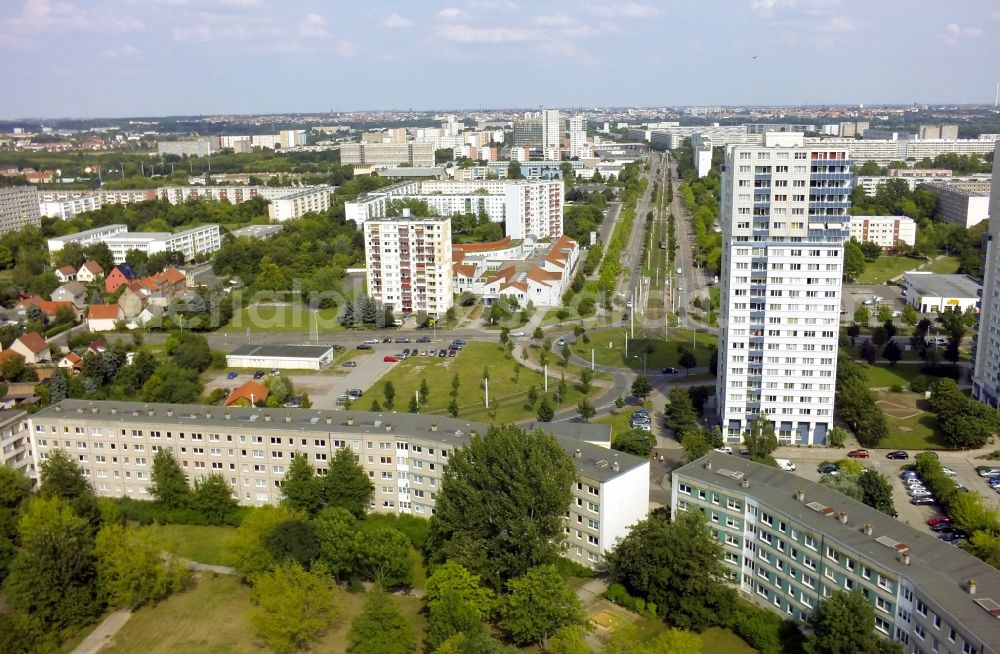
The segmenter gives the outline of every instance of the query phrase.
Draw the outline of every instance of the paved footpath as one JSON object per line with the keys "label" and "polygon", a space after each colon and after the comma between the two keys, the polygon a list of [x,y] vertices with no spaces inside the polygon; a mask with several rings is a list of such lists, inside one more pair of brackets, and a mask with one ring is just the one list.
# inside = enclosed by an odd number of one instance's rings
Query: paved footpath
{"label": "paved footpath", "polygon": [[107,644],[117,633],[122,626],[128,621],[132,614],[131,611],[125,609],[116,611],[110,615],[90,634],[73,650],[73,654],[95,654]]}

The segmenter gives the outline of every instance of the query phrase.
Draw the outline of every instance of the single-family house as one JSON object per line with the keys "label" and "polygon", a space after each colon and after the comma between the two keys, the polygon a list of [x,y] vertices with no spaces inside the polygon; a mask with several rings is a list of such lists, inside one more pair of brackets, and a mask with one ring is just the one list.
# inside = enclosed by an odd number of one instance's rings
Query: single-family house
{"label": "single-family house", "polygon": [[84,353],[84,356],[89,353],[91,354],[100,355],[107,351],[107,343],[106,339],[102,337],[98,337],[89,344]]}
{"label": "single-family house", "polygon": [[186,276],[176,268],[171,267],[161,272],[138,280],[141,290],[149,301],[158,301],[165,306],[175,296],[186,289]]}
{"label": "single-family house", "polygon": [[269,389],[255,380],[250,380],[233,390],[227,397],[225,401],[225,406],[236,406],[247,407],[256,405],[265,401],[269,393]]}
{"label": "single-family house", "polygon": [[30,332],[20,336],[14,340],[9,349],[23,356],[26,364],[35,365],[41,363],[47,363],[51,362],[51,353],[49,345],[39,333],[35,332]]}
{"label": "single-family house", "polygon": [[55,274],[60,283],[64,283],[69,281],[73,281],[77,279],[77,269],[71,265],[66,265],[56,269]]}
{"label": "single-family house", "polygon": [[79,373],[82,369],[82,357],[73,352],[69,352],[58,360],[57,367],[68,370],[73,373]]}
{"label": "single-family house", "polygon": [[50,299],[55,302],[71,302],[77,309],[81,309],[87,305],[87,289],[85,285],[78,281],[69,281],[64,283],[55,289],[50,296]]}
{"label": "single-family house", "polygon": [[122,263],[114,266],[108,274],[104,283],[106,293],[114,293],[121,285],[126,284],[138,278],[138,276],[128,263]]}
{"label": "single-family house", "polygon": [[93,304],[89,306],[87,316],[87,326],[89,331],[93,332],[108,331],[112,331],[116,329],[116,323],[124,319],[124,314],[121,307],[117,304]]}
{"label": "single-family house", "polygon": [[36,305],[48,318],[55,318],[56,315],[60,308],[66,307],[72,311],[74,315],[78,320],[80,313],[72,302],[64,301],[54,301],[46,300],[40,296],[30,295],[22,298],[15,306],[15,308],[21,317],[26,316],[26,312],[31,305]]}
{"label": "single-family house", "polygon": [[144,301],[141,295],[132,289],[130,285],[125,287],[118,299],[118,304],[121,308],[126,319],[131,319],[137,316],[142,310],[144,305]]}
{"label": "single-family house", "polygon": [[77,280],[85,283],[91,283],[104,276],[104,270],[95,260],[89,260],[84,262],[77,272],[76,277]]}
{"label": "single-family house", "polygon": [[130,327],[134,328],[139,327],[147,328],[152,327],[159,327],[162,323],[163,317],[165,313],[164,307],[156,304],[148,304],[131,322]]}

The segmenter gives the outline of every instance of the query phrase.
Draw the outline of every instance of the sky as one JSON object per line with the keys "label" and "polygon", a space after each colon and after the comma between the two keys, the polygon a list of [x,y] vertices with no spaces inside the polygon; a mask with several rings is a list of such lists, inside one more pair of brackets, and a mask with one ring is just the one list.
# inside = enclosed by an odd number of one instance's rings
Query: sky
{"label": "sky", "polygon": [[993,102],[1000,69],[1000,1],[987,0],[641,0],[625,2],[585,0],[0,0],[0,55],[5,65],[0,117],[98,117],[307,112],[363,110],[712,105],[763,105]]}

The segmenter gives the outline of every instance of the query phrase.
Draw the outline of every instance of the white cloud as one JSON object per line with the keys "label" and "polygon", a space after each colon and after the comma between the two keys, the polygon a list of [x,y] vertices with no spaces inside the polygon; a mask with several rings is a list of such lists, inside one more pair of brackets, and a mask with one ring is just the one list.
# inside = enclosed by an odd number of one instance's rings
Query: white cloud
{"label": "white cloud", "polygon": [[0,20],[0,45],[22,48],[30,47],[32,38],[43,33],[107,33],[137,31],[144,27],[140,20],[127,16],[117,16],[93,13],[72,3],[48,0],[26,0],[20,15]]}
{"label": "white cloud", "polygon": [[978,28],[962,27],[955,23],[949,23],[946,28],[948,35],[945,39],[945,43],[952,46],[958,46],[961,41],[978,38],[984,35],[984,29]]}
{"label": "white cloud", "polygon": [[104,49],[100,54],[100,56],[105,59],[112,59],[133,57],[138,55],[141,53],[136,48],[130,45],[126,45],[119,48]]}
{"label": "white cloud", "polygon": [[853,19],[849,17],[835,17],[831,19],[824,25],[819,28],[819,31],[826,32],[848,32],[860,30],[860,25]]}
{"label": "white cloud", "polygon": [[524,42],[538,40],[538,35],[535,31],[524,28],[498,27],[477,27],[463,24],[461,25],[440,25],[435,30],[439,37],[447,41],[466,44],[487,43],[492,44]]}
{"label": "white cloud", "polygon": [[156,5],[178,7],[197,7],[201,6],[208,7],[214,6],[219,7],[259,7],[263,6],[263,0],[126,0],[127,4],[142,6],[152,6]]}
{"label": "white cloud", "polygon": [[563,14],[556,14],[554,15],[547,15],[535,16],[534,21],[539,25],[549,27],[566,27],[576,25],[577,21],[572,18]]}
{"label": "white cloud", "polygon": [[297,30],[300,37],[308,39],[325,39],[329,37],[329,33],[327,29],[327,22],[325,18],[319,14],[311,13],[298,25]]}
{"label": "white cloud", "polygon": [[659,9],[653,6],[640,4],[633,2],[627,2],[622,4],[600,5],[595,5],[587,4],[586,9],[591,13],[600,16],[611,17],[609,16],[634,18],[640,18],[649,17],[659,13]]}
{"label": "white cloud", "polygon": [[382,23],[383,27],[390,29],[405,28],[412,26],[412,21],[396,13],[392,13],[385,18]]}
{"label": "white cloud", "polygon": [[437,12],[437,15],[442,18],[451,19],[462,17],[464,14],[460,9],[453,7],[447,7]]}
{"label": "white cloud", "polygon": [[470,7],[495,11],[504,11],[508,12],[517,10],[517,4],[511,0],[471,0]]}

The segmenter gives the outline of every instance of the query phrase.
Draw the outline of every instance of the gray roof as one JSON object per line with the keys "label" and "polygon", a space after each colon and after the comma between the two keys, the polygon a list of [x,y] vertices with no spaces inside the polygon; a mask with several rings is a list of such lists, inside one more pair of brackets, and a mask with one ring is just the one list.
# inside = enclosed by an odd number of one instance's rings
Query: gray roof
{"label": "gray roof", "polygon": [[318,358],[322,357],[331,351],[331,345],[263,345],[246,344],[238,347],[228,354],[232,356],[248,356],[272,358],[301,358],[305,357]]}
{"label": "gray roof", "polygon": [[980,296],[981,285],[968,276],[959,274],[915,273],[909,272],[904,274],[904,282],[921,296],[949,298],[976,298]]}
{"label": "gray roof", "polygon": [[989,197],[990,194],[973,191],[946,183],[927,183],[921,185],[935,192],[947,192],[968,197]]}
{"label": "gray roof", "polygon": [[0,426],[4,426],[13,422],[14,422],[27,415],[26,411],[15,409],[0,409]]}
{"label": "gray roof", "polygon": [[68,281],[59,286],[56,290],[63,289],[74,296],[80,295],[86,293],[87,288],[84,284],[78,281]]}
{"label": "gray roof", "polygon": [[[485,434],[489,428],[488,424],[434,415],[386,412],[371,412],[347,410],[241,408],[200,405],[76,400],[68,399],[40,411],[32,417],[36,421],[55,418],[65,419],[77,414],[84,420],[125,420],[131,425],[154,424],[175,424],[181,427],[245,428],[295,430],[306,433],[339,434],[362,436],[386,433],[388,425],[393,433],[437,442],[446,446],[455,447],[468,444],[471,433]],[[578,423],[539,423],[526,428],[532,430],[539,428],[553,434],[566,452],[572,456],[579,450],[580,456],[573,459],[579,475],[601,483],[647,463],[646,459],[591,444],[586,440],[598,440],[610,430],[609,426]],[[349,417],[353,419],[353,425],[346,424]],[[613,469],[617,461],[619,470]]]}
{"label": "gray roof", "polygon": [[259,225],[251,225],[231,231],[232,236],[237,237],[266,238],[283,230],[284,225],[280,224],[263,224]]}
{"label": "gray roof", "polygon": [[[823,485],[782,470],[753,462],[743,457],[713,452],[675,471],[674,475],[683,475],[739,495],[748,495],[807,526],[834,538],[841,545],[912,581],[960,623],[980,637],[986,643],[1000,643],[1000,622],[972,600],[990,598],[1000,602],[1000,571],[960,549],[939,540],[931,533],[914,528]],[[903,565],[890,543],[906,544],[911,557],[910,565]],[[970,578],[977,582],[977,593],[972,597],[963,586]],[[834,517],[841,512],[847,512],[848,524],[842,524]],[[739,478],[728,473],[734,472],[749,481],[749,487],[743,489]],[[873,535],[866,535],[863,529],[866,523],[872,523]],[[806,493],[803,501],[795,500],[797,490]],[[834,510],[833,514],[820,512],[827,507]],[[710,470],[703,465],[709,461],[713,464]]]}

